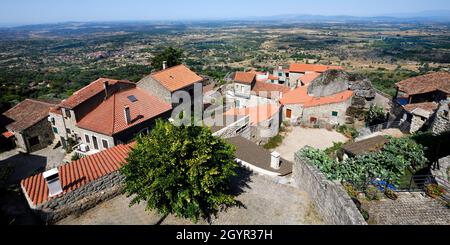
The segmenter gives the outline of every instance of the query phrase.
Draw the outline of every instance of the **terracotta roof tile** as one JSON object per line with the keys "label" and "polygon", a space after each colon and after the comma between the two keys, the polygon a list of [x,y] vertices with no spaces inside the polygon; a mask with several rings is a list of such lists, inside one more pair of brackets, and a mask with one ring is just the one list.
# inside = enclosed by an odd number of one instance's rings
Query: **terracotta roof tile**
{"label": "terracotta roof tile", "polygon": [[5,122],[4,123],[8,129],[18,132],[22,131],[43,120],[48,117],[50,109],[57,105],[41,101],[29,99],[27,99],[20,103],[3,114]]}
{"label": "terracotta roof tile", "polygon": [[100,93],[104,92],[104,82],[108,81],[109,85],[113,86],[120,83],[123,84],[135,84],[131,82],[123,80],[117,80],[106,78],[99,78],[99,79],[77,91],[71,96],[65,100],[59,105],[64,108],[72,109],[76,107],[94,96]]}
{"label": "terracotta roof tile", "polygon": [[320,76],[320,73],[314,72],[309,72],[307,73],[303,76],[298,79],[300,81],[305,85],[307,85],[311,83],[313,81]]}
{"label": "terracotta roof tile", "polygon": [[[148,93],[138,87],[116,92],[98,106],[79,121],[77,125],[78,127],[102,134],[112,136],[129,128],[156,117],[172,109],[171,105]],[[130,108],[132,122],[130,124],[126,124],[124,111],[125,105]],[[134,102],[130,101],[129,96],[133,96],[138,100]]]}
{"label": "terracotta roof tile", "polygon": [[411,113],[415,110],[417,109],[421,109],[426,111],[429,112],[433,112],[437,110],[439,106],[439,104],[434,102],[424,102],[426,103],[421,103],[409,104],[404,106],[405,110]]}
{"label": "terracotta roof tile", "polygon": [[251,84],[255,81],[256,77],[256,74],[252,72],[236,72],[235,75],[234,81],[235,79],[235,81],[240,83]]}
{"label": "terracotta roof tile", "polygon": [[257,81],[252,89],[252,92],[259,96],[260,96],[268,98],[279,99],[279,96],[286,94],[291,91],[291,89],[285,86],[276,84],[267,83],[265,82]]}
{"label": "terracotta roof tile", "polygon": [[184,65],[178,65],[158,72],[152,73],[151,77],[159,82],[170,91],[173,92],[191,85],[202,82],[204,79]]}
{"label": "terracotta roof tile", "polygon": [[343,70],[343,67],[339,66],[328,66],[324,65],[308,64],[300,64],[294,63],[296,64],[291,64],[289,70],[291,72],[297,73],[314,72],[323,73],[328,70],[334,70],[332,69],[339,70]]}
{"label": "terracotta roof tile", "polygon": [[283,105],[292,104],[299,104],[304,106],[302,107],[311,107],[329,104],[339,103],[342,102],[347,101],[355,94],[351,91],[346,91],[329,96],[321,97],[315,97],[308,95],[308,86],[303,86],[291,91],[284,96],[280,101]]}
{"label": "terracotta roof tile", "polygon": [[396,84],[400,91],[407,93],[409,95],[414,95],[427,93],[440,90],[450,95],[450,73],[446,72],[439,72],[437,73],[432,73],[425,75],[411,78],[400,82]]}
{"label": "terracotta roof tile", "polygon": [[[127,157],[132,148],[130,145],[119,145],[91,156],[63,165],[58,168],[60,176],[61,185],[63,189],[63,195],[76,190],[89,183],[104,176],[120,169],[126,162]],[[21,181],[21,185],[25,193],[34,205],[39,205],[48,201],[49,201],[48,187],[43,177],[42,173],[35,175]]]}
{"label": "terracotta roof tile", "polygon": [[236,108],[233,108],[224,113],[224,115],[229,116],[250,116],[250,120],[252,125],[256,125],[267,120],[268,120],[273,117],[280,111],[280,107],[278,106],[266,104],[267,105],[263,105],[255,107],[244,108],[240,109]]}

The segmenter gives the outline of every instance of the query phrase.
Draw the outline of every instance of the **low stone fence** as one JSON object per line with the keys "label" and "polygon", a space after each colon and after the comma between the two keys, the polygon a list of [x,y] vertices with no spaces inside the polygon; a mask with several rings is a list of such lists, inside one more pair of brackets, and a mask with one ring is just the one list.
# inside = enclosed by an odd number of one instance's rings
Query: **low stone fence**
{"label": "low stone fence", "polygon": [[53,199],[38,206],[33,209],[41,218],[46,224],[53,224],[73,214],[79,214],[92,208],[104,201],[117,196],[123,192],[123,184],[124,177],[117,171],[112,173],[85,185],[73,191]]}
{"label": "low stone fence", "polygon": [[303,157],[297,152],[295,155],[295,161],[293,169],[293,180],[296,186],[306,191],[312,199],[319,214],[326,223],[332,225],[367,225],[367,223],[352,200],[339,182],[330,181],[314,166],[310,164],[308,160]]}

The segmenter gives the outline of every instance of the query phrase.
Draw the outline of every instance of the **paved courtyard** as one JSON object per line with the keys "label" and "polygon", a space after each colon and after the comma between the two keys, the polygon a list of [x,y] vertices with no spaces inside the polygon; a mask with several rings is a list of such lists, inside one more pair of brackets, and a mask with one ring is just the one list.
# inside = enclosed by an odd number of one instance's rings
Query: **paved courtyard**
{"label": "paved courtyard", "polygon": [[386,199],[381,201],[374,201],[363,204],[363,207],[369,212],[370,216],[369,224],[384,225],[450,225],[450,210],[442,204],[435,200],[427,197],[420,193],[401,193],[398,200],[394,201]]}
{"label": "paved courtyard", "polygon": [[44,171],[58,166],[62,164],[65,155],[65,151],[61,147],[54,149],[51,147],[47,147],[47,148],[28,154],[19,153],[17,150],[13,150],[6,152],[0,153],[0,165],[8,165],[14,167],[14,171],[10,179],[11,184],[18,184],[21,180],[34,174],[34,173]]}
{"label": "paved courtyard", "polygon": [[[225,212],[219,213],[218,217],[211,221],[213,225],[284,225],[318,224],[322,223],[311,204],[309,197],[305,192],[291,186],[279,184],[270,178],[257,175],[250,175],[246,186],[242,188],[242,193],[238,195],[238,200],[245,206],[231,208]],[[145,205],[141,203],[140,205],[129,207],[130,199],[122,195],[103,203],[92,209],[80,215],[69,217],[59,222],[59,225],[152,225],[156,224],[161,220],[161,216],[153,211],[145,211]],[[188,220],[180,219],[173,216],[170,216],[162,221],[161,225],[170,225],[193,224]],[[204,221],[198,224],[206,224]]]}
{"label": "paved courtyard", "polygon": [[294,154],[299,150],[306,146],[310,146],[319,149],[323,150],[333,146],[333,142],[347,142],[349,139],[343,135],[335,131],[329,131],[325,129],[316,129],[297,127],[293,127],[291,132],[289,132],[283,141],[282,145],[274,149],[279,153],[286,159],[293,162],[294,160]]}

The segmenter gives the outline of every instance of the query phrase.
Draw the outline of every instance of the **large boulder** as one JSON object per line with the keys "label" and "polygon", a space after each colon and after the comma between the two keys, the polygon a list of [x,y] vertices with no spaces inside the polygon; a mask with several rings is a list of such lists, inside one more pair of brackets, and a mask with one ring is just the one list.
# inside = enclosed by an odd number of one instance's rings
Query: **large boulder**
{"label": "large boulder", "polygon": [[371,100],[375,98],[376,92],[370,80],[362,78],[356,75],[351,74],[347,72],[339,70],[329,70],[316,79],[311,84],[308,89],[308,93],[318,97],[328,96],[345,91],[350,89],[355,92],[355,96],[361,97],[367,100]]}
{"label": "large boulder", "polygon": [[308,89],[308,93],[316,97],[328,96],[349,90],[354,91],[354,96],[352,100],[352,104],[347,111],[347,116],[359,119],[359,120],[363,119],[364,112],[369,108],[376,96],[376,92],[370,80],[341,70],[331,70],[326,72],[312,82]]}

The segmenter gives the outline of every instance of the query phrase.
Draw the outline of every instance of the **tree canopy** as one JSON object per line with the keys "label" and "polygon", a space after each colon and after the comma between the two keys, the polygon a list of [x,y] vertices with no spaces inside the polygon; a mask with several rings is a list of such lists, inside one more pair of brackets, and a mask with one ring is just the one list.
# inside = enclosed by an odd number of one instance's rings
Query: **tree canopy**
{"label": "tree canopy", "polygon": [[132,198],[131,206],[146,201],[148,210],[156,210],[163,215],[173,214],[177,216],[190,219],[195,222],[201,218],[208,219],[222,209],[237,204],[233,196],[228,193],[231,177],[236,176],[237,164],[235,160],[235,147],[218,138],[213,136],[210,130],[206,128],[193,126],[187,127],[183,126],[177,127],[167,122],[159,120],[154,128],[148,136],[142,136],[137,139],[137,144],[128,158],[128,164],[123,167],[121,171],[125,177],[125,193]]}
{"label": "tree canopy", "polygon": [[167,68],[169,68],[178,65],[182,63],[183,55],[183,50],[171,47],[168,47],[161,52],[155,55],[151,61],[153,70],[157,71],[161,70],[163,66],[163,62],[166,61],[167,63]]}

